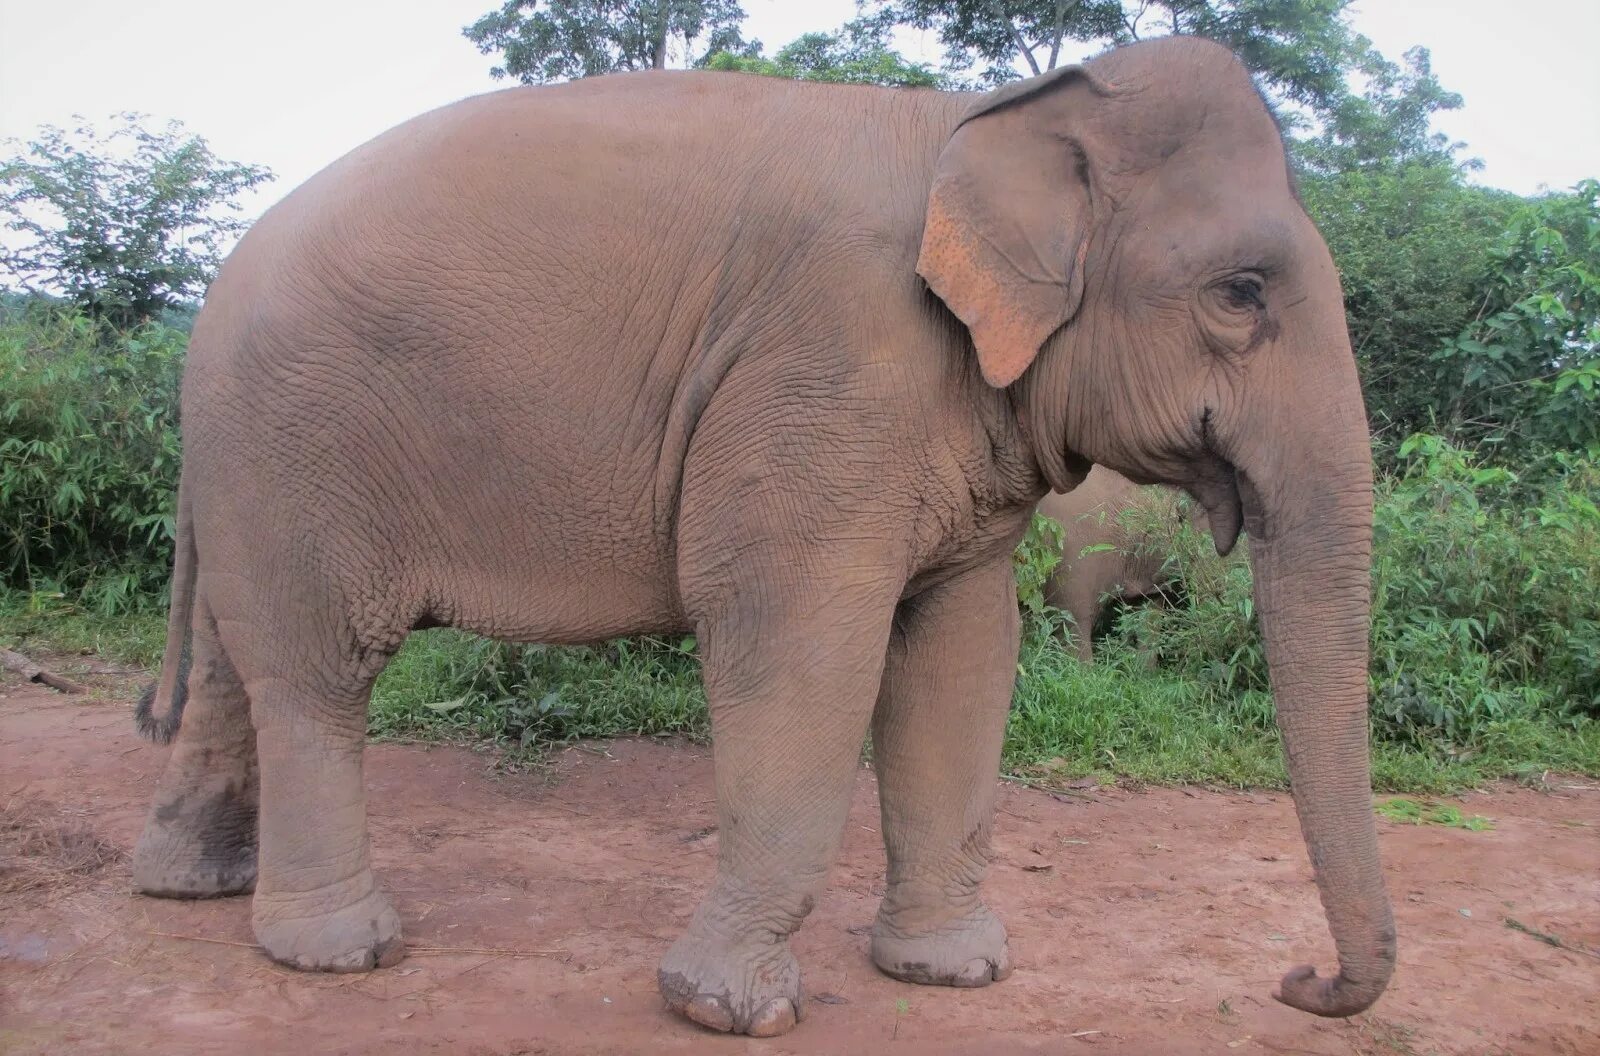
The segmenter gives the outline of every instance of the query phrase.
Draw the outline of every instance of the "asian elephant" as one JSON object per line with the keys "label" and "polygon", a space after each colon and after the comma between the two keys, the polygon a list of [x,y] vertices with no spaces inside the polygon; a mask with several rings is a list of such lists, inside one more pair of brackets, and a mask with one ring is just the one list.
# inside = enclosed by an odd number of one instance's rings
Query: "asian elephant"
{"label": "asian elephant", "polygon": [[[1057,521],[1063,528],[1063,557],[1046,584],[1045,601],[1073,616],[1073,643],[1081,662],[1093,662],[1093,632],[1109,597],[1131,600],[1159,598],[1163,591],[1163,566],[1168,555],[1155,540],[1123,522],[1121,515],[1136,504],[1144,503],[1150,514],[1176,524],[1182,515],[1173,495],[1147,496],[1144,487],[1102,466],[1095,466],[1072,492],[1047,494],[1037,511]],[[1205,530],[1204,511],[1196,506],[1189,516],[1199,530]],[[1084,552],[1088,548],[1106,546],[1115,549]]]}
{"label": "asian elephant", "polygon": [[796,82],[712,72],[647,72],[485,94],[412,119],[335,162],[264,214],[223,265],[194,328],[181,402],[184,441],[168,648],[140,721],[176,741],[134,856],[136,888],[170,898],[253,893],[254,934],[272,959],[305,969],[358,970],[393,964],[402,954],[401,924],[370,869],[361,755],[371,683],[412,629],[447,625],[506,640],[566,643],[648,632],[697,634],[712,722],[720,840],[716,879],[659,970],[667,1005],[706,1027],[762,1035],[787,1031],[805,1010],[789,938],[813,906],[839,844],[863,737],[872,732],[889,872],[870,947],[879,968],[909,982],[979,987],[1010,972],[1005,929],[982,900],[1002,735],[1020,643],[1010,555],[1044,492],[1074,488],[1092,464],[1188,490],[1204,505],[1221,551],[1245,528],[1296,803],[1340,963],[1333,978],[1299,967],[1283,979],[1280,1000],[1318,1015],[1352,1015],[1376,1001],[1393,971],[1395,941],[1370,804],[1365,692],[1372,481],[1365,416],[1333,261],[1298,199],[1278,128],[1242,65],[1223,47],[1188,37],[1134,45],[981,95]]}

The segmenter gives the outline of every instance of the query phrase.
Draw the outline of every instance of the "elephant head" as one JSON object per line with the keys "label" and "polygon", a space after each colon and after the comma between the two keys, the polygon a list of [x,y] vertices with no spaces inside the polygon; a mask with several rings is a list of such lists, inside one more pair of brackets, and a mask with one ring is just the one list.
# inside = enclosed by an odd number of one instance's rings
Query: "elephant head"
{"label": "elephant head", "polygon": [[1338,975],[1323,980],[1308,966],[1285,975],[1278,999],[1324,1016],[1350,1015],[1371,1006],[1388,984],[1396,955],[1393,920],[1381,873],[1370,796],[1366,695],[1372,484],[1367,424],[1335,268],[1324,242],[1299,202],[1278,126],[1244,69],[1225,48],[1196,38],[1170,38],[1114,50],[1086,64],[1006,86],[974,102],[943,147],[930,193],[917,272],[967,328],[985,381],[1006,389],[1042,470],[1056,490],[1069,490],[1095,462],[1141,482],[1184,487],[1204,506],[1219,552],[1228,552],[1242,527],[1249,531],[1257,600],[1294,798],[1339,959]]}

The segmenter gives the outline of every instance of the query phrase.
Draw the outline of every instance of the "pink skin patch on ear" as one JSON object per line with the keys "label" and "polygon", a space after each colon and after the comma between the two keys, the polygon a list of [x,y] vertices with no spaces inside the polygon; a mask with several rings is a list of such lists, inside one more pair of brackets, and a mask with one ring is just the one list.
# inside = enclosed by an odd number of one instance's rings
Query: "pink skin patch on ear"
{"label": "pink skin patch on ear", "polygon": [[1067,290],[1056,282],[1038,282],[983,263],[982,236],[971,226],[956,219],[946,201],[949,188],[937,185],[931,195],[917,269],[932,289],[963,322],[971,334],[985,382],[999,389],[1012,384],[1031,364],[1045,340],[1069,318],[1081,294],[1087,239],[1079,244]]}

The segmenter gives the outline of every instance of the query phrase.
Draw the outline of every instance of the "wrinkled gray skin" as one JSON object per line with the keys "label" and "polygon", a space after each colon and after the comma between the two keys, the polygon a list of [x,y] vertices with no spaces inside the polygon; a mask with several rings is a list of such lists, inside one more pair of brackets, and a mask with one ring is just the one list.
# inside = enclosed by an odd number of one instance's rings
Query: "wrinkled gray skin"
{"label": "wrinkled gray skin", "polygon": [[266,214],[226,262],[195,325],[181,406],[185,439],[169,651],[147,724],[158,730],[188,704],[133,864],[140,891],[187,898],[254,891],[253,930],[270,957],[306,969],[363,970],[401,957],[400,922],[370,869],[361,752],[371,683],[413,627],[449,625],[512,641],[577,642],[648,631],[697,633],[712,721],[721,846],[716,880],[660,968],[668,1005],[710,1028],[766,1035],[788,1030],[805,1008],[788,940],[815,902],[839,842],[862,740],[871,727],[889,866],[871,954],[883,971],[916,982],[976,987],[1008,973],[1006,931],[982,901],[999,752],[1019,643],[1010,554],[1042,494],[1076,486],[1091,463],[1188,489],[1205,505],[1221,548],[1248,526],[1262,620],[1295,796],[1339,958],[1339,974],[1290,973],[1281,999],[1322,1015],[1350,1015],[1374,1002],[1391,973],[1395,943],[1370,811],[1365,703],[1371,484],[1366,425],[1333,262],[1293,191],[1278,130],[1239,63],[1215,44],[1182,38],[1134,46],[982,96],[797,83],[713,73],[644,73],[487,94],[417,118],[339,160]]}
{"label": "wrinkled gray skin", "polygon": [[[1110,599],[1160,601],[1164,580],[1162,570],[1168,554],[1143,533],[1124,524],[1119,515],[1142,502],[1152,516],[1167,518],[1175,525],[1181,516],[1177,503],[1164,496],[1152,499],[1140,485],[1102,466],[1096,466],[1073,492],[1047,494],[1037,510],[1061,524],[1063,531],[1062,559],[1045,586],[1045,601],[1071,615],[1073,619],[1073,644],[1081,662],[1093,661],[1092,637],[1097,624]],[[1193,506],[1190,520],[1199,531],[1207,530],[1203,510]],[[1107,546],[1115,548],[1084,553],[1085,548]]]}

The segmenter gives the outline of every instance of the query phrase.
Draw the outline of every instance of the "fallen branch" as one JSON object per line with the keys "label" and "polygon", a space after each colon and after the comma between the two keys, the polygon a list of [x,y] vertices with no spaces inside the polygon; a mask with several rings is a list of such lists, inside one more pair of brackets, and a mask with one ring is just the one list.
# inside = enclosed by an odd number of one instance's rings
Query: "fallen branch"
{"label": "fallen branch", "polygon": [[40,683],[64,693],[73,694],[84,694],[90,691],[88,687],[50,671],[34,663],[24,656],[6,649],[0,649],[0,666],[19,674],[27,681]]}
{"label": "fallen branch", "polygon": [[1600,959],[1600,954],[1581,946],[1572,945],[1558,936],[1535,929],[1513,918],[1503,917],[1503,923],[1507,928],[1527,935],[1547,945],[1570,952]]}
{"label": "fallen branch", "polygon": [[200,936],[156,931],[145,931],[144,933],[151,936],[165,938],[251,949],[260,949],[258,944]]}

